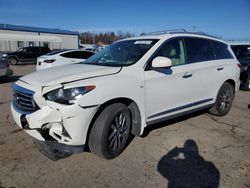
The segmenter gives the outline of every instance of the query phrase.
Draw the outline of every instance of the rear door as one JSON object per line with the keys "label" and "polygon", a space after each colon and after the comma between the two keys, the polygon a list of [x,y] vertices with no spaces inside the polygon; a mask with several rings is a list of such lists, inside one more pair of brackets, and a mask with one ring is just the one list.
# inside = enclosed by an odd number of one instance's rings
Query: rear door
{"label": "rear door", "polygon": [[24,50],[20,51],[19,56],[19,60],[22,62],[26,62],[30,61],[31,57],[31,53],[32,53],[29,47],[25,47],[25,48],[22,49]]}
{"label": "rear door", "polygon": [[212,44],[210,40],[208,40],[201,38],[191,37],[189,37],[185,38],[185,43],[187,51],[187,63],[194,68],[193,69],[194,76],[200,79],[198,81],[197,79],[197,84],[195,88],[195,91],[192,96],[198,100],[209,99],[213,99],[214,93],[214,91],[217,91],[217,87],[218,83],[216,83],[217,77],[217,67],[219,67],[218,62],[215,61],[215,55],[214,53]]}
{"label": "rear door", "polygon": [[26,47],[28,48],[24,48],[22,55],[22,58],[24,62],[33,63],[34,63],[34,62],[36,59],[38,52],[38,48],[32,47]]}
{"label": "rear door", "polygon": [[213,40],[203,38],[193,37],[188,37],[184,39],[187,51],[187,61],[193,68],[193,72],[196,78],[198,78],[197,83],[195,87],[195,92],[193,93],[193,97],[198,100],[211,100],[214,102],[220,87],[226,79],[227,74],[224,72],[228,72],[228,65],[230,65],[229,58],[233,58],[227,49],[227,45]]}

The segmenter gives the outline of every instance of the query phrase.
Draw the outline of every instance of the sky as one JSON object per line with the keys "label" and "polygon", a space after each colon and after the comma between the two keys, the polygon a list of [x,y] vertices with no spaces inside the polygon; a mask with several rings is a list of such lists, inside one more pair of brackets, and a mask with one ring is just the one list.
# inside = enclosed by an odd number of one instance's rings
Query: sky
{"label": "sky", "polygon": [[172,29],[185,29],[189,31],[200,31],[221,37],[228,40],[250,40],[250,0],[143,0],[104,0],[100,1],[88,0],[89,1],[81,0],[0,0],[0,23],[9,24],[30,26],[52,28],[58,28],[82,32],[89,31],[97,33],[101,32],[112,31],[116,32],[118,31],[131,32],[137,35],[143,32],[148,32]]}

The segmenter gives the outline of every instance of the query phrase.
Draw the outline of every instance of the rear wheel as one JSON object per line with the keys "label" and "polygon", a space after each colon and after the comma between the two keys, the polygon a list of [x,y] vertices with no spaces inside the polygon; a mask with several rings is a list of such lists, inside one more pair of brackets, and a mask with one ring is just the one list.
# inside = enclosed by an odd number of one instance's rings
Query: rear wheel
{"label": "rear wheel", "polygon": [[105,108],[97,118],[92,128],[90,133],[88,142],[90,150],[97,155],[103,158],[112,159],[116,157],[124,150],[127,145],[130,133],[131,125],[131,114],[127,106],[121,103],[115,103]]}
{"label": "rear wheel", "polygon": [[17,58],[13,57],[10,57],[9,60],[11,65],[16,65],[18,62]]}
{"label": "rear wheel", "polygon": [[230,84],[226,82],[221,86],[221,87],[218,93],[216,101],[214,105],[209,111],[212,114],[218,116],[222,116],[226,115],[230,111],[234,97],[235,93],[234,92],[234,87]]}

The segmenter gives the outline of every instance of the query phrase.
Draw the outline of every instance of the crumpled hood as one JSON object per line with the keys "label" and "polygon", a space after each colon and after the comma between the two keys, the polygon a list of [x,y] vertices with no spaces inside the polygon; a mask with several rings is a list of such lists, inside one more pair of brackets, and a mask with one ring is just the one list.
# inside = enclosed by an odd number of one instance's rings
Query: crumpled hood
{"label": "crumpled hood", "polygon": [[69,64],[71,65],[59,66],[38,71],[37,71],[22,77],[19,79],[31,85],[40,86],[49,86],[57,84],[65,83],[78,80],[85,79],[102,76],[119,73],[118,72],[120,71],[121,67],[117,67],[99,66],[95,65],[79,64]]}

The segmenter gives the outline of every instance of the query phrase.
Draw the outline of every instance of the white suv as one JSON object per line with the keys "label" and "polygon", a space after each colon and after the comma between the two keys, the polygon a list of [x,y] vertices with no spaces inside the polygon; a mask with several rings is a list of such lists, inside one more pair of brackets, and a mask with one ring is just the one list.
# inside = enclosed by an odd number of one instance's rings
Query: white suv
{"label": "white suv", "polygon": [[145,128],[158,122],[202,109],[209,109],[210,113],[219,116],[224,116],[229,112],[236,92],[239,87],[239,77],[240,71],[237,60],[228,44],[215,38],[199,34],[184,32],[168,32],[164,34],[156,34],[120,40],[89,58],[83,63],[57,67],[32,73],[21,78],[13,85],[14,97],[11,108],[13,116],[17,124],[33,137],[40,151],[52,160],[56,160],[70,155],[77,152],[82,152],[87,147],[94,153],[106,159],[112,159],[119,155],[126,147],[130,134],[141,136]]}

